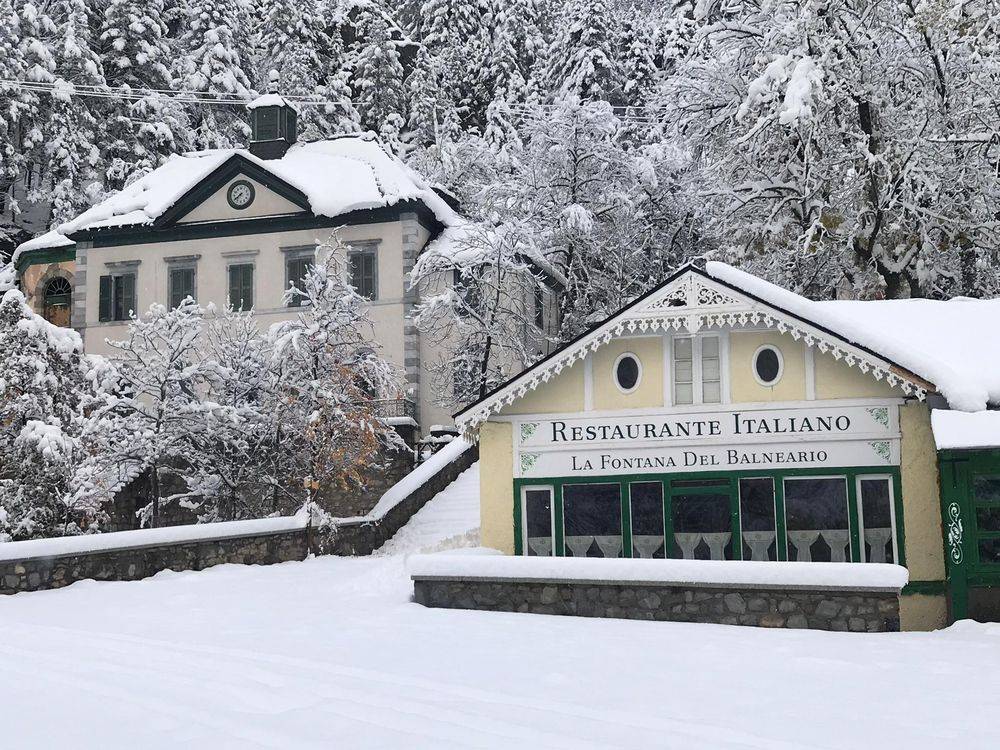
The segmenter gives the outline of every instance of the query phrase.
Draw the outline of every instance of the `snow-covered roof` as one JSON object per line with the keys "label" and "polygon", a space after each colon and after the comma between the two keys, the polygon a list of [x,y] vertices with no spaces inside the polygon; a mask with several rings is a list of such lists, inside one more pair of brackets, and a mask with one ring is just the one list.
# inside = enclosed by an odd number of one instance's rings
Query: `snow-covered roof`
{"label": "snow-covered roof", "polygon": [[58,231],[52,230],[29,240],[18,246],[13,259],[16,261],[19,254],[25,252],[42,249],[53,249],[61,247],[68,247],[75,244],[73,241]]}
{"label": "snow-covered roof", "polygon": [[293,104],[278,94],[266,94],[256,98],[247,105],[247,110],[252,110],[258,108],[270,106],[283,106],[288,107],[294,110],[297,109]]}
{"label": "snow-covered roof", "polygon": [[293,145],[282,158],[267,160],[260,159],[244,149],[224,149],[172,156],[161,166],[53,231],[22,244],[14,257],[25,251],[73,244],[67,238],[80,231],[151,225],[192,189],[237,155],[269,172],[305,195],[312,213],[319,216],[333,217],[355,210],[388,207],[407,200],[421,200],[445,227],[461,224],[460,216],[417,173],[384,149],[374,136],[358,135]]}
{"label": "snow-covered roof", "polygon": [[977,411],[986,409],[988,404],[1000,404],[1000,348],[987,340],[1000,326],[1000,299],[979,300],[962,298],[940,301],[921,299],[870,301],[813,301],[722,263],[710,262],[705,268],[709,275],[761,300],[825,328],[851,342],[862,346],[932,383],[954,409]]}
{"label": "snow-covered roof", "polygon": [[937,449],[942,450],[951,449],[962,450],[1000,447],[1000,411],[989,411],[969,412],[934,409],[931,414],[932,428]]}
{"label": "snow-covered roof", "polygon": [[495,413],[625,331],[676,330],[694,324],[766,324],[779,328],[889,384],[922,398],[929,389],[939,392],[952,408],[972,413],[1000,404],[1000,348],[990,344],[989,336],[1000,327],[1000,299],[982,300],[960,298],[944,301],[918,299],[883,301],[813,301],[720,262],[709,262],[704,270],[687,264],[654,289],[456,414],[456,423],[468,433]]}

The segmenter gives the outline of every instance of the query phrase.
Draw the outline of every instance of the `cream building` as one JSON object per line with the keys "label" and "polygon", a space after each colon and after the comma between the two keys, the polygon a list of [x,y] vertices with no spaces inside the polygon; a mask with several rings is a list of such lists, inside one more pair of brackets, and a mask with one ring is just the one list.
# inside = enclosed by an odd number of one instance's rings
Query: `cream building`
{"label": "cream building", "polygon": [[387,407],[391,416],[415,419],[424,434],[434,425],[450,425],[450,415],[438,405],[428,377],[428,364],[441,355],[417,332],[409,317],[422,292],[410,288],[409,273],[422,249],[462,222],[450,198],[431,187],[369,136],[352,136],[311,143],[296,143],[296,112],[285,100],[270,94],[251,104],[253,137],[248,150],[230,149],[175,156],[158,169],[63,226],[19,247],[14,259],[30,303],[50,320],[79,330],[89,353],[108,354],[107,341],[124,338],[130,314],[144,312],[153,302],[173,306],[189,294],[199,302],[253,310],[263,327],[293,316],[297,309],[283,300],[287,288],[301,278],[320,246],[336,233],[349,248],[342,261],[355,287],[367,298],[380,350],[402,373],[399,399]]}
{"label": "cream building", "polygon": [[[720,263],[685,267],[659,287],[455,416],[458,426],[481,446],[481,542],[512,555],[893,563],[907,567],[910,578],[899,603],[903,629],[931,629],[965,613],[964,601],[955,597],[955,520],[943,508],[931,412],[959,415],[994,408],[999,379],[991,349],[976,345],[977,331],[1000,323],[1000,301],[812,302]],[[984,591],[1000,584],[1000,490],[989,495],[989,481],[982,495],[963,506],[966,538],[956,531]],[[999,459],[983,472],[1000,489]],[[991,512],[976,516],[973,504]]]}

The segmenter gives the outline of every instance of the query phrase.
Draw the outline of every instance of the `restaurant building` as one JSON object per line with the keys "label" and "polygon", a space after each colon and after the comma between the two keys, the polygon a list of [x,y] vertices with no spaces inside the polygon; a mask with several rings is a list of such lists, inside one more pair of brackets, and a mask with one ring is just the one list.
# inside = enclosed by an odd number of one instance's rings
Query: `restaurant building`
{"label": "restaurant building", "polygon": [[482,543],[507,553],[521,556],[868,563],[895,563],[908,569],[909,580],[899,600],[902,629],[931,629],[963,616],[987,617],[995,609],[994,586],[1000,585],[1000,455],[990,447],[1000,442],[1000,420],[976,442],[974,457],[963,456],[962,445],[939,456],[930,414],[993,416],[1000,394],[999,354],[982,336],[1000,323],[1000,300],[814,302],[720,263],[684,266],[661,285],[455,416],[458,426],[480,445]]}

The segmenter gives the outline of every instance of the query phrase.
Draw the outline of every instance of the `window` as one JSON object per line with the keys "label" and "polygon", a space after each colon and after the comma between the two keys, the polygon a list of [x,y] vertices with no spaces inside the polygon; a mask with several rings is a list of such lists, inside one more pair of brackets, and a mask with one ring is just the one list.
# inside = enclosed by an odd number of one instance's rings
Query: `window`
{"label": "window", "polygon": [[720,345],[718,336],[707,336],[699,339],[701,346],[701,369],[702,403],[721,403],[721,378]]}
{"label": "window", "polygon": [[775,521],[774,483],[771,477],[745,478],[739,480],[740,520],[743,549],[743,559],[756,561],[777,560],[777,539]]}
{"label": "window", "polygon": [[180,268],[170,268],[168,282],[169,288],[169,304],[171,309],[175,309],[179,307],[184,300],[189,297],[195,299],[195,269],[192,267],[182,267]]}
{"label": "window", "polygon": [[100,277],[99,300],[99,322],[129,320],[130,313],[134,312],[136,305],[135,286],[136,276],[134,272],[115,275],[105,275]]}
{"label": "window", "polygon": [[621,492],[619,484],[580,484],[563,486],[563,511],[565,551],[567,556],[617,558],[622,556],[621,505]]}
{"label": "window", "polygon": [[613,367],[613,376],[616,386],[624,393],[631,393],[638,387],[641,377],[641,364],[638,358],[632,353],[624,353],[617,358]]}
{"label": "window", "polygon": [[297,307],[307,303],[307,299],[303,293],[305,280],[309,270],[314,266],[315,262],[311,247],[308,253],[298,253],[286,258],[286,289],[293,289],[298,290],[290,292],[289,307]]}
{"label": "window", "polygon": [[544,333],[546,332],[545,299],[545,294],[544,289],[541,285],[536,284],[533,289],[533,303],[534,323],[535,327]]}
{"label": "window", "polygon": [[629,486],[631,526],[632,536],[632,556],[638,558],[665,558],[663,498],[662,484],[658,482],[633,482]]}
{"label": "window", "polygon": [[57,277],[50,280],[45,287],[44,294],[44,308],[43,317],[49,322],[59,326],[68,327],[70,324],[72,288],[68,280],[61,277]]}
{"label": "window", "polygon": [[789,560],[845,562],[850,560],[850,538],[847,496],[847,483],[845,477],[811,477],[784,479],[784,497]]}
{"label": "window", "polygon": [[753,373],[755,378],[760,385],[767,387],[775,385],[781,378],[783,371],[783,358],[779,350],[775,346],[766,345],[758,348],[753,357]]}
{"label": "window", "polygon": [[235,311],[250,311],[254,306],[254,267],[253,263],[230,265],[228,269],[229,279],[229,304]]}
{"label": "window", "polygon": [[522,491],[523,512],[525,541],[524,548],[524,553],[529,556],[551,556],[553,551],[552,516],[552,488],[528,487]]}
{"label": "window", "polygon": [[1000,475],[976,474],[972,478],[972,494],[974,506],[975,542],[979,563],[986,565],[1000,564]]}
{"label": "window", "polygon": [[721,487],[710,480],[706,482],[696,481],[675,482],[672,486],[671,509],[672,525],[675,544],[670,556],[686,559],[720,560],[733,558],[732,529],[730,514],[730,491],[728,487]]}
{"label": "window", "polygon": [[892,481],[890,477],[870,477],[865,476],[857,478],[857,492],[859,507],[859,528],[861,545],[864,550],[864,562],[891,563],[896,562]]}
{"label": "window", "polygon": [[351,284],[359,295],[370,300],[377,299],[377,254],[375,250],[365,250],[363,251],[352,251],[348,255]]}
{"label": "window", "polygon": [[674,403],[679,405],[699,403],[720,403],[722,399],[722,377],[720,337],[714,335],[695,337],[675,337],[672,344],[673,358],[672,366]]}
{"label": "window", "polygon": [[[453,286],[463,303],[465,308],[475,310],[481,307],[481,297],[477,279],[475,277],[474,272],[470,269],[463,271],[456,268],[453,272]],[[463,313],[460,309],[459,314]]]}

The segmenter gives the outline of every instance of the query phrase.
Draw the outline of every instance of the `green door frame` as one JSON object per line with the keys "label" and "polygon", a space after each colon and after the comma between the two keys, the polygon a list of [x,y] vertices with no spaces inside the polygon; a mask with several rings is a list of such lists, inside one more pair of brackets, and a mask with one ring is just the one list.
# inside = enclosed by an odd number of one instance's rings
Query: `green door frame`
{"label": "green door frame", "polygon": [[1000,538],[1000,531],[979,531],[977,507],[998,507],[997,503],[979,501],[973,496],[975,476],[986,475],[1000,476],[1000,450],[961,451],[957,450],[944,450],[939,452],[939,465],[944,542],[951,621],[968,618],[969,589],[975,587],[1000,587],[1000,564],[980,562],[978,543],[980,539]]}

